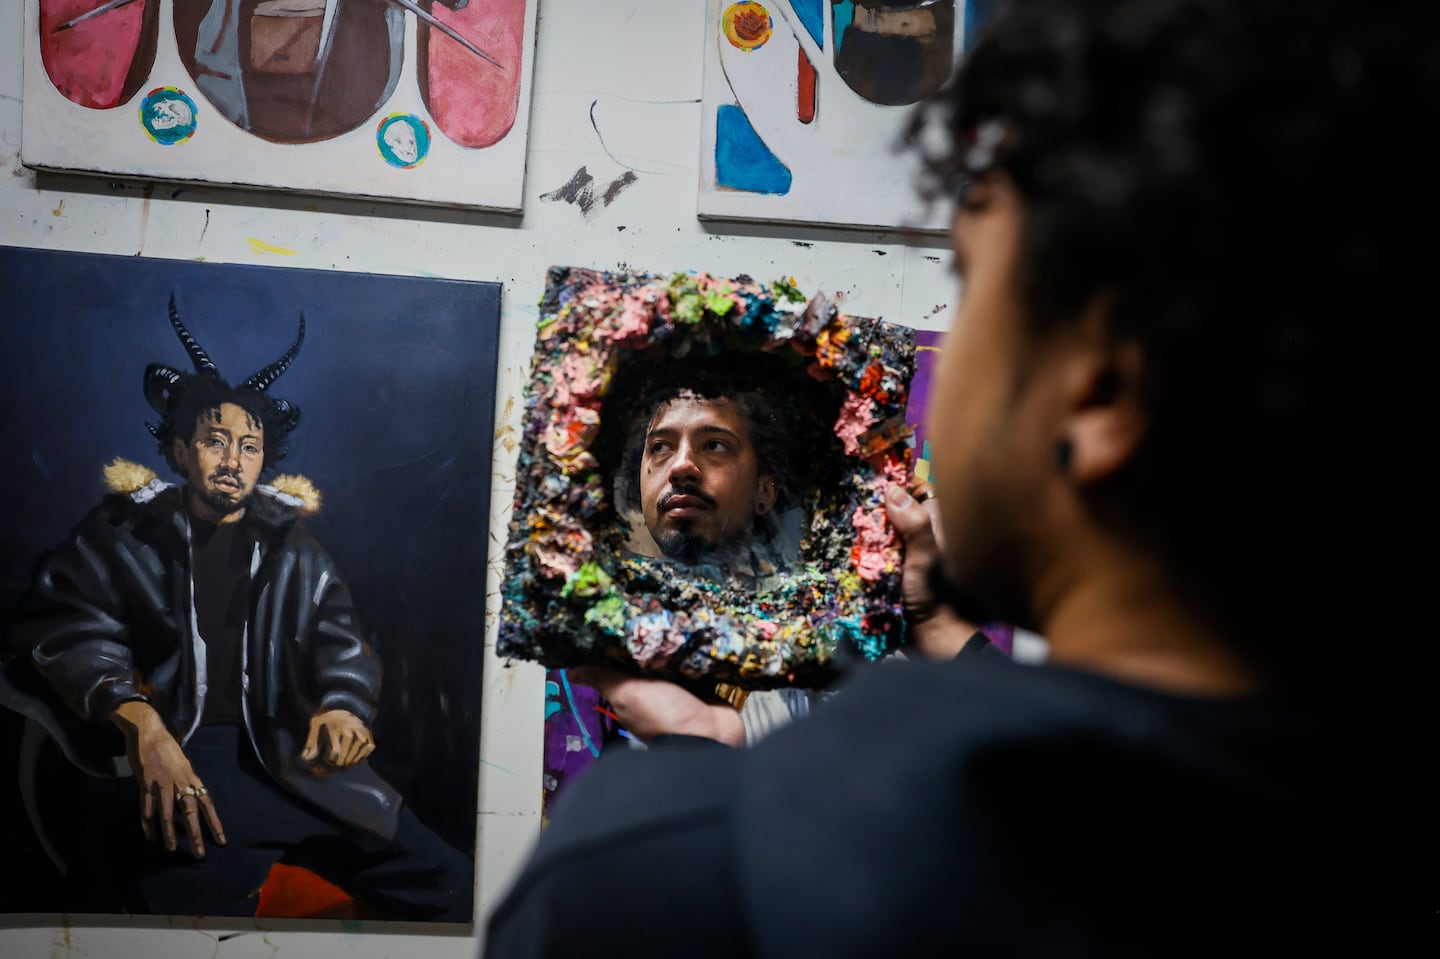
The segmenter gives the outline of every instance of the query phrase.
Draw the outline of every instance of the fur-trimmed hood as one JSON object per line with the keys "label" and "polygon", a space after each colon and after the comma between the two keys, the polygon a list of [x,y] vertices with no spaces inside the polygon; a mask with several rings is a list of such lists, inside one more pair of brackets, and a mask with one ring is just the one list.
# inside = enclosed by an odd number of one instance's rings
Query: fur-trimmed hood
{"label": "fur-trimmed hood", "polygon": [[[110,492],[128,496],[137,503],[145,503],[174,485],[163,480],[152,470],[140,464],[121,458],[117,458],[104,468],[105,484]],[[289,508],[302,517],[313,516],[322,507],[322,497],[318,489],[305,477],[295,474],[283,474],[256,487],[256,494],[271,499],[278,505]]]}

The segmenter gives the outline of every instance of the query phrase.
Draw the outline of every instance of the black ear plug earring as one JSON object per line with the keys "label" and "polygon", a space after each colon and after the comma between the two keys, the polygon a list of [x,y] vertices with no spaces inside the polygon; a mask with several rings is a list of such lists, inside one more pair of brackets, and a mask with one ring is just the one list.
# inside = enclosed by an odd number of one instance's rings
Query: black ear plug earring
{"label": "black ear plug earring", "polygon": [[1063,475],[1069,472],[1073,457],[1073,446],[1070,440],[1065,437],[1056,442],[1052,451],[1053,463],[1057,472]]}

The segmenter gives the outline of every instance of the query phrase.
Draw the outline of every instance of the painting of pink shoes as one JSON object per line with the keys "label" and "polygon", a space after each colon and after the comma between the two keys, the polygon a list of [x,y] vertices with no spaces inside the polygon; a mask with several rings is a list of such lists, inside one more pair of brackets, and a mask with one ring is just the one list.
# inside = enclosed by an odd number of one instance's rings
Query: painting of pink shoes
{"label": "painting of pink shoes", "polygon": [[510,211],[521,208],[537,0],[26,0],[22,161],[44,169],[291,190]]}

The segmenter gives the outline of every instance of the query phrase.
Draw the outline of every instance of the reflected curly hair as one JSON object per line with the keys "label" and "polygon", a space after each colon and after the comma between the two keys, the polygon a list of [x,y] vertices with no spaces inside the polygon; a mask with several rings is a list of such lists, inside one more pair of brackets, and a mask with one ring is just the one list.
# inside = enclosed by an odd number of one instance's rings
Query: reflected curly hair
{"label": "reflected curly hair", "polygon": [[1417,145],[1436,142],[1440,64],[1435,7],[1330,0],[1016,0],[996,11],[948,89],[918,110],[908,139],[927,159],[923,188],[932,197],[957,197],[974,177],[995,174],[1010,180],[1023,202],[1020,282],[1032,335],[1040,338],[1079,320],[1084,305],[1100,292],[1113,298],[1112,331],[1142,348],[1151,427],[1133,463],[1090,502],[1097,515],[1158,553],[1202,609],[1210,609],[1277,678],[1291,673],[1298,656],[1314,664],[1313,628],[1373,607],[1354,557],[1376,546],[1371,514],[1380,486],[1364,473],[1388,453],[1374,441],[1375,428],[1393,412],[1386,389],[1401,322],[1430,291],[1413,227],[1433,208],[1429,156]]}

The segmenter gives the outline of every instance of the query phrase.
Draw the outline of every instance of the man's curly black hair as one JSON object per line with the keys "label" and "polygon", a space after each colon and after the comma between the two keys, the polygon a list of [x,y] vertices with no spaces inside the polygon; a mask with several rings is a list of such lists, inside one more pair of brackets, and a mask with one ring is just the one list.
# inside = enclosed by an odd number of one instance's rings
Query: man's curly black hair
{"label": "man's curly black hair", "polygon": [[1354,552],[1374,546],[1364,500],[1381,488],[1364,474],[1383,459],[1373,433],[1392,411],[1384,394],[1394,351],[1407,349],[1399,325],[1423,300],[1424,246],[1412,231],[1434,208],[1427,151],[1437,138],[1440,55],[1434,6],[1310,0],[1016,0],[991,18],[949,88],[918,111],[908,139],[927,156],[929,195],[956,197],[974,176],[999,175],[1011,181],[1022,202],[1021,293],[1035,337],[1072,324],[1097,293],[1113,298],[1113,333],[1142,348],[1151,427],[1131,467],[1092,500],[1094,511],[1156,551],[1200,603],[1241,635],[1257,659],[1276,666],[1308,652],[1311,627],[1367,608]]}

